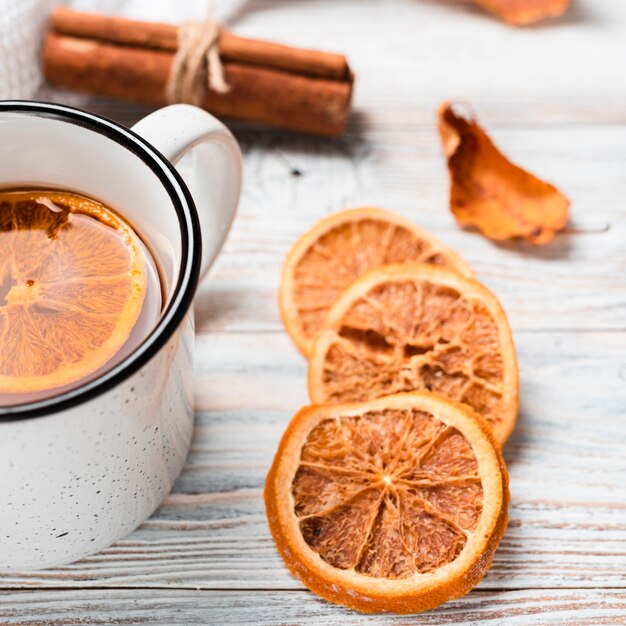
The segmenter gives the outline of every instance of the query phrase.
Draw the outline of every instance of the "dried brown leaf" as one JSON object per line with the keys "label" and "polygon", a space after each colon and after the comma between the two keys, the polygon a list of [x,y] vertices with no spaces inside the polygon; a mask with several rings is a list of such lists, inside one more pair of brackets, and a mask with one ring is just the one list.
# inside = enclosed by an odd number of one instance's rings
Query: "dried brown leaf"
{"label": "dried brown leaf", "polygon": [[524,26],[549,17],[556,17],[562,15],[568,8],[570,4],[570,0],[475,0],[475,2],[507,23],[516,26]]}
{"label": "dried brown leaf", "polygon": [[438,114],[439,131],[447,161],[451,180],[450,207],[460,225],[475,226],[491,239],[502,240],[520,236],[538,245],[549,243],[556,233],[564,227],[568,219],[569,200],[552,185],[537,178],[532,174],[513,164],[499,151],[485,132],[473,119],[465,117],[455,112],[451,103],[446,102],[441,105]]}

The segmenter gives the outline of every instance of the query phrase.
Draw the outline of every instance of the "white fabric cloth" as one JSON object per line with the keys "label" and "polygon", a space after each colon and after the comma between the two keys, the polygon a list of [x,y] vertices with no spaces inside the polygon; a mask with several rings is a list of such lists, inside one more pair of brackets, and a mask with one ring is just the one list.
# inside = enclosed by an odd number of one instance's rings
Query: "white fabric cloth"
{"label": "white fabric cloth", "polygon": [[[0,0],[0,99],[32,99],[42,81],[40,66],[41,47],[49,13],[56,4],[60,4],[59,0]],[[95,11],[110,14],[124,15],[132,18],[177,23],[187,20],[206,18],[207,0],[109,0],[70,0],[67,4],[78,10]],[[244,1],[230,0],[224,3],[216,3],[215,19],[219,21],[227,20],[228,16],[239,10]]]}
{"label": "white fabric cloth", "polygon": [[0,99],[11,99],[30,98],[35,92],[41,80],[39,68],[39,54],[41,37],[48,12],[53,4],[53,0],[0,0]]}

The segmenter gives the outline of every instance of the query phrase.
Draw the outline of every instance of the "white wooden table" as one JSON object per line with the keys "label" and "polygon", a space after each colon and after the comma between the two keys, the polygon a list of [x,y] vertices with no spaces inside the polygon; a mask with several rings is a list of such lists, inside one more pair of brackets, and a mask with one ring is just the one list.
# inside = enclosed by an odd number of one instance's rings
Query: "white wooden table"
{"label": "white wooden table", "polygon": [[[188,464],[163,506],[131,536],[99,554],[65,568],[0,578],[0,623],[326,624],[626,624],[626,67],[626,4],[620,0],[575,0],[566,18],[525,30],[511,30],[462,0],[252,0],[241,9],[234,29],[242,34],[346,52],[358,75],[354,113],[347,135],[335,142],[233,123],[245,155],[245,188],[238,218],[222,255],[197,300],[197,425]],[[510,523],[491,570],[475,592],[417,617],[362,616],[321,601],[288,574],[276,552],[266,526],[262,496],[264,478],[281,433],[295,410],[306,403],[306,364],[282,330],[275,298],[282,258],[297,235],[331,211],[364,204],[384,206],[408,216],[457,248],[502,300],[514,330],[521,371],[521,413],[518,426],[505,451],[511,477]],[[447,208],[448,180],[434,121],[436,106],[445,98],[468,99],[499,146],[517,162],[557,185],[572,198],[571,228],[542,250],[521,244],[497,245],[457,227]],[[146,111],[120,104],[53,94],[55,98],[81,105],[129,124]]]}

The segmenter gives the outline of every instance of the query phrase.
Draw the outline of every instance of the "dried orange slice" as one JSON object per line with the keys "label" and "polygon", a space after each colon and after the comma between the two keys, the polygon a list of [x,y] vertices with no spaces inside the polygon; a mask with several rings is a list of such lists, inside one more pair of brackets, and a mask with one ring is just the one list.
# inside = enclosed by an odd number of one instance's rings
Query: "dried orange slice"
{"label": "dried orange slice", "polygon": [[269,526],[279,551],[290,571],[314,592],[329,600],[365,612],[392,611],[402,613],[423,611],[460,596],[475,586],[487,571],[507,523],[508,477],[501,453],[486,422],[469,408],[426,391],[393,395],[364,403],[306,407],[295,415],[282,439],[266,481],[265,498]]}
{"label": "dried orange slice", "polygon": [[146,267],[139,240],[129,225],[116,214],[98,203],[79,196],[46,190],[19,191],[0,194],[0,394],[21,393],[55,389],[72,383],[94,372],[114,356],[127,340],[140,312],[146,291]]}
{"label": "dried orange slice", "polygon": [[450,248],[410,221],[390,212],[373,208],[359,208],[338,213],[320,221],[294,244],[284,264],[279,295],[279,301],[282,318],[287,331],[296,345],[305,355],[310,356],[314,338],[321,328],[327,311],[343,290],[356,279],[368,271],[381,265],[408,261],[432,264],[448,268],[466,276],[473,276],[470,266]]}
{"label": "dried orange slice", "polygon": [[400,264],[382,267],[367,274],[347,288],[327,314],[324,331],[318,336],[310,362],[309,377],[309,393],[312,401],[317,404],[359,401],[404,391],[431,390],[467,404],[483,416],[491,425],[497,440],[503,445],[513,429],[518,411],[518,374],[514,347],[507,319],[496,297],[478,282],[445,270],[425,265]]}

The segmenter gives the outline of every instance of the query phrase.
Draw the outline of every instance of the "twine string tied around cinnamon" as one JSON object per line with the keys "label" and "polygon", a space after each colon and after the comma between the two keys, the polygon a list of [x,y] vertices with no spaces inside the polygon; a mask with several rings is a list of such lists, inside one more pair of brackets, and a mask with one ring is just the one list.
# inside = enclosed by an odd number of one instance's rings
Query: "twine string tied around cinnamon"
{"label": "twine string tied around cinnamon", "polygon": [[202,104],[206,91],[222,94],[229,92],[229,87],[225,80],[223,68],[219,53],[219,44],[220,26],[209,17],[203,21],[189,21],[182,24],[178,31],[178,48],[172,64],[166,88],[167,100],[171,103],[186,103],[198,106]]}

